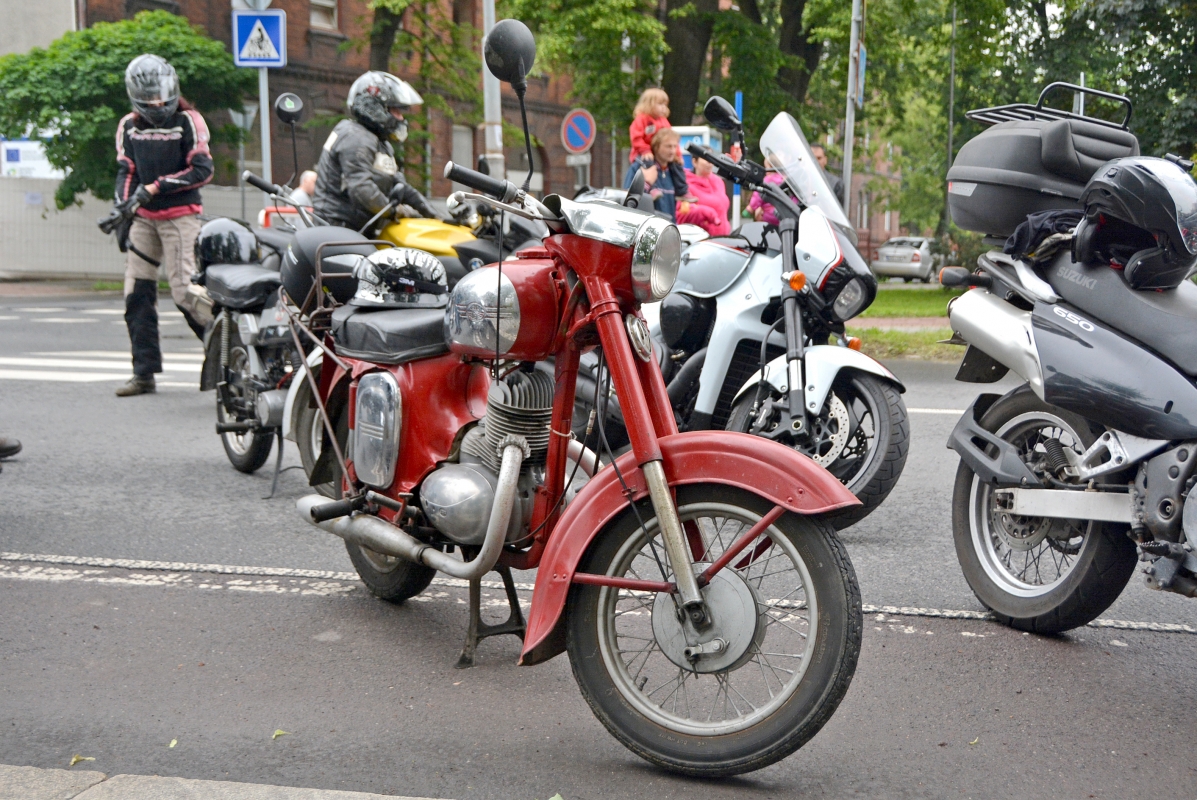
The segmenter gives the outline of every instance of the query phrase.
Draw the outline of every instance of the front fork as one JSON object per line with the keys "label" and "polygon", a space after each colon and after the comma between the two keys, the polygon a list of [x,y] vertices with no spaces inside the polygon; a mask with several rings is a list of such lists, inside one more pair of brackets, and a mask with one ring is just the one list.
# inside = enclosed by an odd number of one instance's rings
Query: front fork
{"label": "front fork", "polygon": [[[804,349],[804,334],[802,317],[798,301],[798,292],[785,280],[781,295],[785,329],[787,369],[788,401],[791,432],[803,439],[808,435],[809,428],[804,398],[804,381],[803,367]],[[792,219],[784,219],[779,224],[782,254],[782,275],[791,275],[797,268],[795,250],[796,222]]]}

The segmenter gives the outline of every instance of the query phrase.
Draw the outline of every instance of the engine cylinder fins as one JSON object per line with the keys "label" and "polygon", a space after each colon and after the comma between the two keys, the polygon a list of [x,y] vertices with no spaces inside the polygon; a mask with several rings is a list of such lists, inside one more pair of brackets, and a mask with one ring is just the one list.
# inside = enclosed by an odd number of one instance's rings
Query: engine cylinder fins
{"label": "engine cylinder fins", "polygon": [[479,459],[487,466],[497,472],[501,459],[501,450],[504,441],[509,434],[526,438],[531,454],[526,463],[542,463],[547,453],[552,415],[552,405],[555,386],[553,378],[546,373],[537,371],[529,373],[517,371],[492,386],[488,398],[487,413],[480,426],[484,432],[484,437],[467,436],[461,445],[464,452]]}

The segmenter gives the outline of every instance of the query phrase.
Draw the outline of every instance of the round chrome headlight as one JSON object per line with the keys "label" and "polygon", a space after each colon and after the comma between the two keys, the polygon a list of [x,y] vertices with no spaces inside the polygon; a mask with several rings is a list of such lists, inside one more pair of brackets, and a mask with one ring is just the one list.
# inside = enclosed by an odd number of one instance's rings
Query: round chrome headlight
{"label": "round chrome headlight", "polygon": [[680,267],[682,242],[679,230],[675,225],[660,217],[650,217],[643,222],[634,237],[631,275],[635,297],[641,303],[658,301],[664,298],[673,287]]}

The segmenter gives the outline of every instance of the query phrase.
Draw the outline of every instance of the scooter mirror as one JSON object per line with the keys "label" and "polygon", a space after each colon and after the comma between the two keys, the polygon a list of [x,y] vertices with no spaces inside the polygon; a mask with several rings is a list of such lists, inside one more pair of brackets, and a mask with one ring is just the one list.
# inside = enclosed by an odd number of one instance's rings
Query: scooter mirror
{"label": "scooter mirror", "polygon": [[294,93],[282,93],[276,100],[274,106],[275,115],[283,124],[294,125],[299,121],[302,115],[304,105],[302,99]]}
{"label": "scooter mirror", "polygon": [[715,127],[723,131],[736,132],[742,130],[742,122],[732,105],[722,97],[712,96],[706,103],[703,110],[704,117]]}
{"label": "scooter mirror", "polygon": [[536,48],[534,37],[526,25],[518,20],[508,19],[497,22],[486,37],[483,46],[484,57],[488,70],[499,80],[511,84],[520,95],[526,86],[526,76],[531,70],[535,60]]}

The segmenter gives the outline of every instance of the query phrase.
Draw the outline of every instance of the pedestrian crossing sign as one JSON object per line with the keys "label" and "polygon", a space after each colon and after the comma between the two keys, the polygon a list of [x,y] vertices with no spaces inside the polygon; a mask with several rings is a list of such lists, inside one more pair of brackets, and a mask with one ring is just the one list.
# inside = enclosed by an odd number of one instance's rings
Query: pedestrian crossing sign
{"label": "pedestrian crossing sign", "polygon": [[234,62],[239,67],[286,67],[286,12],[277,8],[261,11],[233,10],[233,34],[232,38]]}

